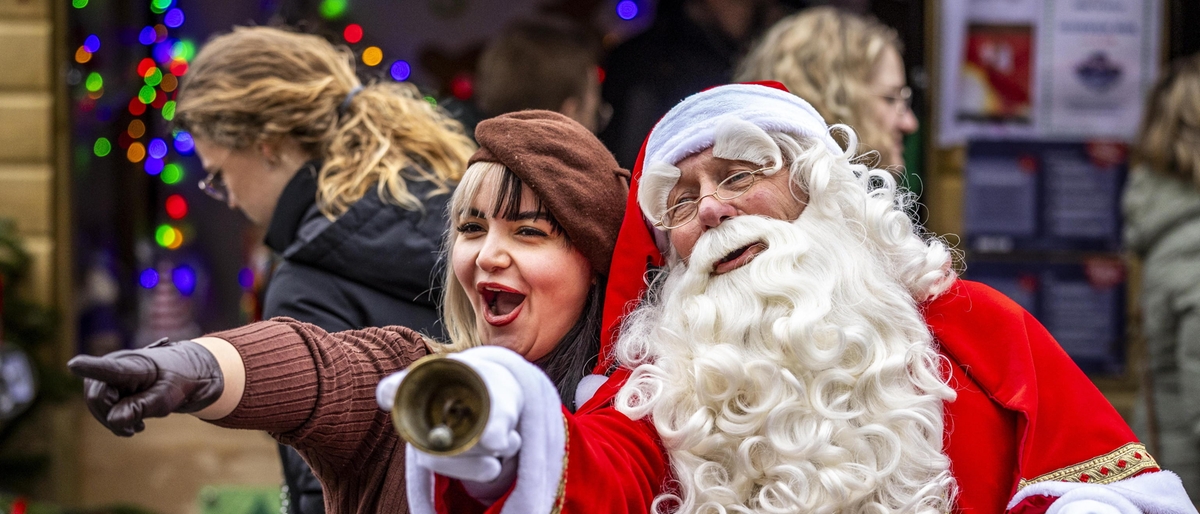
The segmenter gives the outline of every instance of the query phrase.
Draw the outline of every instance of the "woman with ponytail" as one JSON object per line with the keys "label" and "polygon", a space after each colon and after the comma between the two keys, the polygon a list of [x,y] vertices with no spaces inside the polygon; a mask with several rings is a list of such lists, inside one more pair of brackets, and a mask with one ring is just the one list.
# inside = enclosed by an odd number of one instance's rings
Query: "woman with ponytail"
{"label": "woman with ponytail", "polygon": [[[406,83],[362,84],[355,75],[353,54],[317,36],[264,27],[243,27],[215,38],[203,47],[184,77],[178,97],[177,123],[195,137],[196,150],[208,174],[201,185],[211,196],[243,212],[252,222],[266,229],[266,244],[282,258],[265,293],[263,317],[288,316],[333,332],[376,326],[402,325],[430,335],[439,328],[432,282],[446,221],[446,204],[474,149],[459,124],[422,99],[416,88]],[[280,444],[291,514],[324,512],[321,485],[294,448]]]}

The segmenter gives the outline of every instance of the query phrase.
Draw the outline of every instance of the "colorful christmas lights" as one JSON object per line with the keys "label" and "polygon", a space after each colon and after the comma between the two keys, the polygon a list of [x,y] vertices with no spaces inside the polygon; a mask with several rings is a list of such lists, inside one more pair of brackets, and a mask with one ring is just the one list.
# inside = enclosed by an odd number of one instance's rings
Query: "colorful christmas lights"
{"label": "colorful christmas lights", "polygon": [[170,163],[165,165],[163,170],[160,175],[160,178],[164,184],[173,185],[178,183],[182,180],[184,173],[182,167],[175,163]]}
{"label": "colorful christmas lights", "polygon": [[164,16],[164,23],[167,27],[176,28],[182,25],[184,21],[184,14],[182,10],[177,8],[175,8],[168,11]]}
{"label": "colorful christmas lights", "polygon": [[165,165],[162,159],[150,157],[146,159],[143,168],[146,173],[152,176],[159,175],[163,170]]}
{"label": "colorful christmas lights", "polygon": [[138,142],[134,142],[127,148],[127,158],[130,162],[135,163],[141,162],[146,156],[145,146]]}
{"label": "colorful christmas lights", "polygon": [[189,209],[186,201],[180,194],[173,194],[168,197],[165,202],[165,210],[169,217],[177,220],[181,219],[187,215]]}
{"label": "colorful christmas lights", "polygon": [[153,26],[146,26],[139,32],[138,41],[143,45],[150,45],[155,43],[157,38],[157,33]]}
{"label": "colorful christmas lights", "polygon": [[162,139],[154,138],[149,142],[147,150],[149,155],[153,158],[157,159],[161,159],[166,156],[168,149],[167,145]]}
{"label": "colorful christmas lights", "polygon": [[172,281],[178,291],[185,296],[190,296],[195,290],[197,279],[195,270],[189,265],[184,264],[176,267],[172,272]]}
{"label": "colorful christmas lights", "polygon": [[249,291],[254,285],[254,272],[248,267],[243,267],[238,273],[238,281],[242,288]]}
{"label": "colorful christmas lights", "polygon": [[342,17],[345,13],[348,7],[348,0],[322,0],[319,9],[320,15],[327,19],[336,19]]}
{"label": "colorful christmas lights", "polygon": [[139,275],[139,285],[144,288],[148,289],[152,289],[158,285],[159,277],[157,270],[150,268],[142,271]]}
{"label": "colorful christmas lights", "polygon": [[382,62],[383,56],[382,50],[376,46],[371,46],[362,51],[362,60],[365,65],[370,66],[375,66]]}
{"label": "colorful christmas lights", "polygon": [[403,60],[397,60],[390,68],[390,74],[393,79],[397,81],[405,81],[411,76],[411,67],[409,63]]}
{"label": "colorful christmas lights", "polygon": [[624,20],[631,20],[637,16],[639,12],[639,6],[632,0],[622,0],[616,5],[616,10],[618,17]]}
{"label": "colorful christmas lights", "polygon": [[346,42],[352,44],[359,43],[363,37],[363,28],[358,24],[348,24],[343,31],[343,36]]}
{"label": "colorful christmas lights", "polygon": [[194,142],[192,137],[189,133],[182,131],[177,131],[173,137],[175,150],[181,154],[190,155],[194,149]]}
{"label": "colorful christmas lights", "polygon": [[112,143],[106,137],[100,137],[95,142],[93,146],[93,152],[98,157],[105,157],[112,151]]}
{"label": "colorful christmas lights", "polygon": [[97,92],[103,88],[103,77],[97,72],[91,72],[85,80],[85,88],[90,92]]}
{"label": "colorful christmas lights", "polygon": [[127,128],[127,132],[129,136],[135,139],[141,138],[145,133],[146,127],[142,120],[138,119],[133,119],[130,123]]}

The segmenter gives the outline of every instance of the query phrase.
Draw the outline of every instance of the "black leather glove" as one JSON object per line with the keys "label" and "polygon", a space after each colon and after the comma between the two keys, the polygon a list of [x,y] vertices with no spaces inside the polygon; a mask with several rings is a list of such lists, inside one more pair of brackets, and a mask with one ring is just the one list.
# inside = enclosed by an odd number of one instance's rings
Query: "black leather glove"
{"label": "black leather glove", "polygon": [[144,429],[144,417],[164,417],[173,412],[186,413],[199,411],[215,402],[223,391],[223,377],[216,359],[206,348],[192,341],[168,342],[164,340],[138,350],[117,351],[101,357],[79,355],[67,362],[71,372],[85,379],[85,400],[93,416],[117,436],[129,437]]}

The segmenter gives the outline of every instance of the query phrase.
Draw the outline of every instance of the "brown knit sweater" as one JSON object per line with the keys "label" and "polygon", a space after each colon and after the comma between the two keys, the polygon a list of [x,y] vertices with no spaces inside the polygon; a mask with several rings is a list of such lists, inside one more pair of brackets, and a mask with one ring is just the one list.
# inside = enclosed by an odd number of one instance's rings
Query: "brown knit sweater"
{"label": "brown knit sweater", "polygon": [[314,325],[287,318],[276,318],[211,335],[232,343],[245,363],[246,387],[240,403],[229,416],[212,422],[221,427],[265,430],[282,443],[292,446],[306,459],[324,487],[326,511],[331,514],[407,512],[404,457],[405,447],[395,432],[388,413],[377,408],[374,390],[382,378],[405,367],[428,352],[417,332],[401,326],[328,333]]}

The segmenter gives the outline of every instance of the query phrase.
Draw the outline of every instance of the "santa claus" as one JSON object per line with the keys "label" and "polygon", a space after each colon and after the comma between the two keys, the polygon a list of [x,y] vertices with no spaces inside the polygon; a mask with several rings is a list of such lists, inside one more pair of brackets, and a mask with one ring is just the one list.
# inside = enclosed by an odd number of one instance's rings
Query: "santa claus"
{"label": "santa claus", "polygon": [[[492,349],[473,349],[454,356],[480,371],[497,401],[479,446],[454,457],[429,456],[409,447],[409,498],[414,512],[442,511],[534,512],[825,513],[939,512],[1086,513],[1196,513],[1177,477],[1160,469],[1115,411],[1036,320],[1008,299],[988,287],[956,278],[950,248],[910,223],[911,198],[897,188],[892,175],[855,161],[855,133],[843,126],[844,148],[812,107],[774,83],[721,86],[689,97],[669,112],[648,137],[637,167],[608,281],[605,337],[596,375],[580,384],[574,414],[537,394],[546,378]],[[381,384],[380,404],[387,409],[398,375]]]}
{"label": "santa claus", "polygon": [[[616,364],[633,370],[614,402],[619,411],[653,423],[669,456],[675,486],[655,498],[656,507],[665,512],[1122,512],[1196,512],[1175,475],[1160,469],[1116,412],[1034,318],[988,286],[959,279],[952,268],[952,250],[910,222],[911,196],[896,187],[892,173],[870,169],[855,158],[856,138],[850,128],[834,126],[848,143],[843,149],[814,109],[776,83],[726,85],[689,97],[670,112],[650,134],[637,171],[610,278],[606,309],[609,335],[640,297],[643,304],[626,318],[615,350]],[[646,295],[645,271],[664,267]]]}

